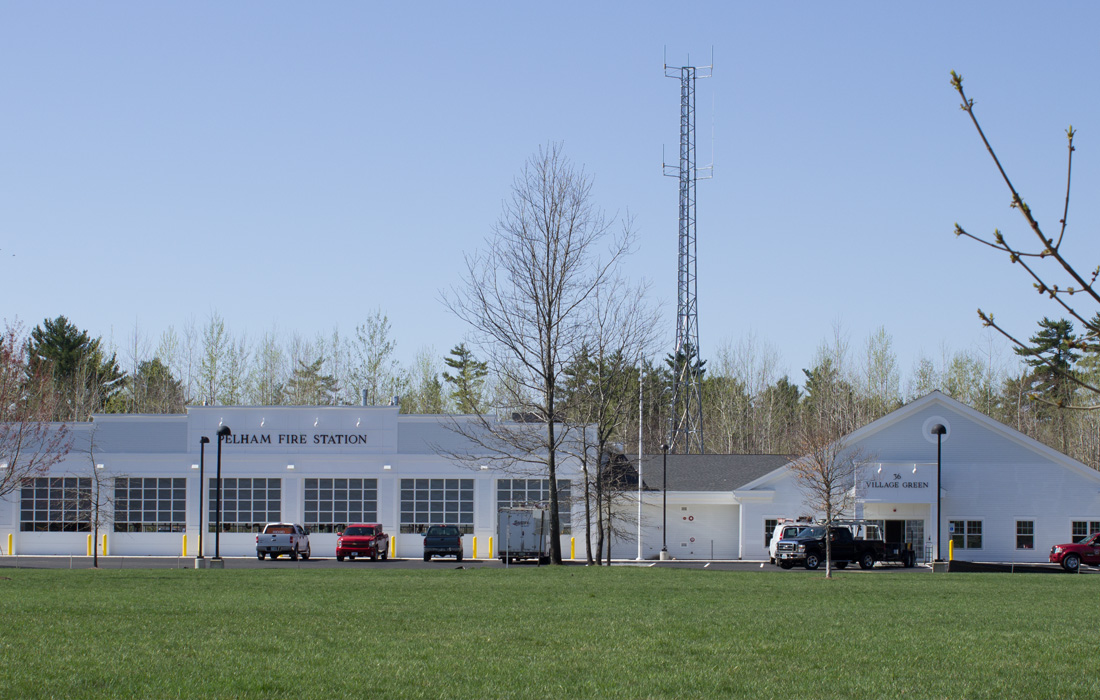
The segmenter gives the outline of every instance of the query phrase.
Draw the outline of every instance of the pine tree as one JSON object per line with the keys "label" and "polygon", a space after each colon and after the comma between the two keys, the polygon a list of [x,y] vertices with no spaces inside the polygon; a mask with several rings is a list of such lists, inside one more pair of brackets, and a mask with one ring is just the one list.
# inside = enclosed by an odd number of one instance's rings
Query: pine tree
{"label": "pine tree", "polygon": [[446,383],[454,387],[448,396],[455,401],[457,413],[463,414],[482,413],[485,378],[488,373],[487,362],[478,362],[466,345],[462,343],[450,351],[449,356],[444,358],[445,364],[456,372],[452,374],[444,371],[443,376]]}

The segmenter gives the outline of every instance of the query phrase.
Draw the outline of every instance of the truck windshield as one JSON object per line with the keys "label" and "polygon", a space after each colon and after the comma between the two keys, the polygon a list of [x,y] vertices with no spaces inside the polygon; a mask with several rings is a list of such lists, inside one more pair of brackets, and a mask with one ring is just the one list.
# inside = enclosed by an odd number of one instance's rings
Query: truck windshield
{"label": "truck windshield", "polygon": [[808,527],[799,533],[797,537],[810,538],[822,538],[824,535],[824,527]]}
{"label": "truck windshield", "polygon": [[460,535],[458,528],[453,526],[433,526],[428,529],[427,536],[456,536]]}
{"label": "truck windshield", "polygon": [[342,534],[345,536],[373,536],[375,533],[375,529],[371,527],[350,527]]}

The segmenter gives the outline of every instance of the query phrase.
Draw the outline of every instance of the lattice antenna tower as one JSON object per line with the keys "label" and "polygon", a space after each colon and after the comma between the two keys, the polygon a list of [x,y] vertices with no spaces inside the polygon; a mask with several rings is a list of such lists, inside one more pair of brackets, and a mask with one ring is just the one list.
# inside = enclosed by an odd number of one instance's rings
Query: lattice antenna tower
{"label": "lattice antenna tower", "polygon": [[696,181],[713,177],[713,164],[700,168],[696,166],[695,123],[695,84],[697,79],[712,77],[713,53],[710,66],[670,66],[664,62],[665,77],[678,78],[681,82],[680,150],[678,166],[662,163],[663,175],[679,178],[678,283],[676,332],[668,445],[671,453],[704,454],[703,413],[701,394],[701,363],[699,359],[699,340],[697,294]]}

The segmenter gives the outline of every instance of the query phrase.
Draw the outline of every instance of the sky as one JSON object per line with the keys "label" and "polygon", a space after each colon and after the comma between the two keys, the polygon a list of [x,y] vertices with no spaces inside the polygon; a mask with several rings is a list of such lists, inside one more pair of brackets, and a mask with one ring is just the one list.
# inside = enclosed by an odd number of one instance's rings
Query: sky
{"label": "sky", "polygon": [[0,318],[32,326],[59,315],[122,348],[136,336],[154,347],[162,332],[219,315],[237,336],[349,334],[377,309],[388,316],[403,363],[426,347],[442,356],[469,331],[440,301],[461,280],[463,257],[482,247],[525,160],[550,142],[594,178],[593,198],[609,215],[632,216],[638,242],[625,274],[649,282],[672,351],[676,311],[678,180],[661,175],[662,150],[673,160],[679,145],[679,81],[664,77],[663,65],[714,65],[712,78],[697,81],[697,164],[714,164],[713,178],[697,184],[698,314],[702,357],[750,338],[779,354],[781,371],[800,381],[819,345],[839,328],[856,352],[880,326],[891,335],[904,382],[919,357],[985,347],[1011,363],[1011,353],[976,317],[979,306],[1023,337],[1058,309],[1037,296],[1022,273],[994,251],[953,236],[955,222],[980,235],[998,228],[1018,242],[1030,236],[948,80],[958,70],[988,135],[1041,224],[1055,232],[1065,200],[1066,126],[1079,129],[1065,252],[1089,272],[1099,263],[1100,101],[1098,90],[1100,3],[937,2],[907,3],[716,2],[392,3],[187,2],[22,3],[0,1],[0,278],[5,282]]}

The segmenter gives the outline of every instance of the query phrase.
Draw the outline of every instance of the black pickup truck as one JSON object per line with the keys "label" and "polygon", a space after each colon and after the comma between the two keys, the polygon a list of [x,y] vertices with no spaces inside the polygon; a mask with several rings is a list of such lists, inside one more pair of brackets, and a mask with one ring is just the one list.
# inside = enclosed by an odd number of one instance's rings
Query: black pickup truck
{"label": "black pickup truck", "polygon": [[428,528],[424,537],[423,561],[430,561],[433,556],[454,556],[459,563],[463,560],[463,537],[459,527],[451,525],[433,525]]}
{"label": "black pickup truck", "polygon": [[[831,526],[829,530],[832,560],[837,568],[845,568],[849,562],[857,562],[863,570],[871,568],[879,561],[898,561],[906,566],[913,566],[914,561],[913,552],[896,546],[888,547],[881,539],[857,538],[847,526]],[[794,538],[781,540],[777,545],[776,563],[786,570],[800,563],[808,569],[816,569],[825,561],[826,555],[825,525],[815,525],[805,529]]]}

